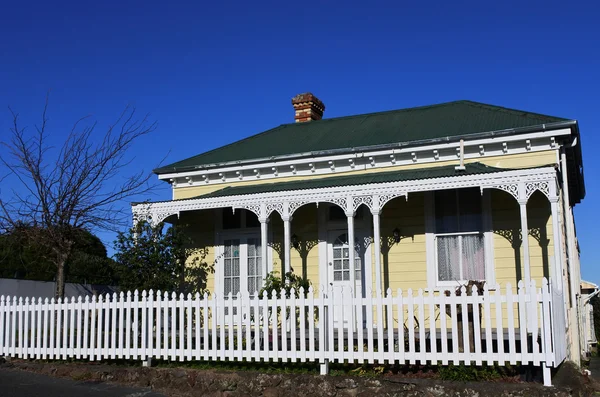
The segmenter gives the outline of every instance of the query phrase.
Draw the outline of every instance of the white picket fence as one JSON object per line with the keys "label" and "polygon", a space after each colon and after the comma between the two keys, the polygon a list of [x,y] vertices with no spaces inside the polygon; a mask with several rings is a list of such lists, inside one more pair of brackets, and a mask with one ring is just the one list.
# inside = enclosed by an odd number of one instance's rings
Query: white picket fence
{"label": "white picket fence", "polygon": [[473,286],[473,295],[468,295],[464,286],[460,294],[420,290],[414,295],[413,290],[371,294],[355,298],[349,289],[321,289],[317,295],[312,288],[287,298],[284,294],[227,297],[138,292],[67,300],[30,299],[0,297],[0,355],[40,359],[145,359],[245,361],[305,361],[324,363],[330,362],[452,364],[481,365],[529,363],[544,367],[544,384],[550,384],[550,368],[559,365],[566,356],[566,338],[562,295],[544,280],[540,289],[533,282],[527,290],[521,281],[515,293],[509,283],[502,290],[499,285],[492,290],[485,287],[481,296]]}

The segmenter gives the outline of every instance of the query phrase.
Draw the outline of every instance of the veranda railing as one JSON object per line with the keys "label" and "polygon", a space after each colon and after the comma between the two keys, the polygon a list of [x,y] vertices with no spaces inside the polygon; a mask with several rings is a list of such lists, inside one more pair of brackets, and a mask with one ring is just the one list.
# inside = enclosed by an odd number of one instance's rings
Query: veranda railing
{"label": "veranda railing", "polygon": [[0,355],[40,359],[61,359],[70,358],[92,360],[123,358],[145,360],[150,358],[178,360],[297,361],[319,362],[326,371],[328,362],[453,364],[482,365],[527,363],[544,367],[544,384],[550,384],[550,368],[559,365],[566,356],[566,330],[562,294],[544,280],[540,289],[533,282],[528,289],[520,282],[515,292],[509,284],[491,289],[485,286],[480,296],[474,288],[469,296],[464,286],[458,296],[453,290],[447,294],[436,291],[392,291],[369,293],[364,297],[354,297],[350,289],[301,290],[287,297],[282,293],[228,296],[189,295],[148,291],[59,300],[0,297]]}

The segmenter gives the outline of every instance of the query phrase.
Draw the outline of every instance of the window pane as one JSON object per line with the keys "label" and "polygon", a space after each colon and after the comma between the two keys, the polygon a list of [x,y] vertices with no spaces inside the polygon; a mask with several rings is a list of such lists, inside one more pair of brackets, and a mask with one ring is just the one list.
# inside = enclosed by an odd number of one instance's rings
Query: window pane
{"label": "window pane", "polygon": [[438,280],[443,281],[450,281],[461,280],[459,267],[460,265],[459,240],[459,236],[437,236],[437,251],[438,273]]}
{"label": "window pane", "polygon": [[436,228],[437,233],[449,233],[458,232],[458,224],[457,203],[456,190],[443,190],[435,192],[435,206]]}
{"label": "window pane", "polygon": [[471,188],[467,189],[458,189],[459,205],[459,224],[460,232],[468,232],[481,231],[482,227],[482,215],[481,194],[479,189],[475,188]]}
{"label": "window pane", "polygon": [[350,280],[350,275],[349,271],[344,271],[343,274],[343,280],[346,281]]}
{"label": "window pane", "polygon": [[334,271],[334,281],[341,281],[342,279],[342,273],[339,271]]}
{"label": "window pane", "polygon": [[232,293],[233,295],[237,294],[240,290],[240,278],[238,277],[234,277],[232,280]]}
{"label": "window pane", "polygon": [[229,278],[225,278],[224,283],[224,295],[227,295],[230,291],[231,293],[231,279]]}
{"label": "window pane", "polygon": [[462,237],[462,248],[463,278],[466,280],[485,280],[485,266],[484,243],[484,239],[483,235],[467,235]]}
{"label": "window pane", "polygon": [[334,265],[334,270],[340,270],[342,267],[341,261],[339,260],[335,260],[335,258],[333,263]]}

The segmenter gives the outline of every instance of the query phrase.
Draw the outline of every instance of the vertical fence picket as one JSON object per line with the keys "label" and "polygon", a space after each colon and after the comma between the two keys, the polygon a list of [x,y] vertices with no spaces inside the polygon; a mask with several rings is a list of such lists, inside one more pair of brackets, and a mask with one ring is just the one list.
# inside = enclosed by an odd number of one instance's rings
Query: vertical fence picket
{"label": "vertical fence picket", "polygon": [[437,361],[437,339],[436,320],[434,300],[435,296],[433,291],[429,290],[428,289],[426,298],[429,302],[429,322],[430,330],[429,328],[430,338],[430,357],[431,355],[430,363],[434,365]]}
{"label": "vertical fence picket", "polygon": [[480,305],[479,300],[478,287],[473,284],[470,298],[472,299],[473,325],[473,336],[475,356],[475,362],[479,367],[482,363],[481,324]]}
{"label": "vertical fence picket", "polygon": [[423,289],[419,289],[417,297],[418,303],[418,316],[419,338],[419,360],[421,365],[426,365],[426,340],[425,329],[426,331],[424,304],[425,303],[424,298]]}
{"label": "vertical fence picket", "polygon": [[155,308],[156,306],[156,319],[155,324],[156,330],[155,335],[154,339],[153,337],[155,350],[156,350],[155,357],[159,358],[160,357],[165,358],[164,347],[162,344],[162,328],[163,324],[162,319],[162,294],[160,290],[157,290]]}
{"label": "vertical fence picket", "polygon": [[47,351],[48,349],[48,338],[49,328],[48,319],[49,303],[49,299],[46,297],[44,300],[42,308],[43,312],[43,323],[42,338],[43,342],[42,349],[42,359],[46,360],[48,357]]}
{"label": "vertical fence picket", "polygon": [[81,353],[82,349],[81,345],[83,336],[83,320],[82,316],[83,306],[83,301],[81,296],[78,296],[76,306],[76,332],[75,355],[76,359],[81,359]]}
{"label": "vertical fence picket", "polygon": [[400,364],[404,364],[406,359],[405,352],[405,343],[404,320],[404,308],[403,291],[399,288],[397,291],[396,303],[397,307],[398,327],[398,353],[397,357]]}
{"label": "vertical fence picket", "polygon": [[530,360],[529,347],[527,335],[528,320],[527,315],[528,297],[526,294],[526,287],[522,280],[518,284],[518,302],[519,320],[519,324],[521,351],[521,364],[527,364]]}
{"label": "vertical fence picket", "polygon": [[289,322],[290,326],[290,357],[292,362],[295,362],[297,357],[297,351],[296,328],[297,321],[296,304],[297,306],[296,298],[295,289],[292,287],[290,297],[290,318]]}
{"label": "vertical fence picket", "polygon": [[551,316],[550,305],[551,299],[548,280],[544,277],[542,284],[542,319],[543,327],[542,352],[544,355],[545,365],[548,367],[554,364],[554,358],[552,353],[553,349],[551,329]]}
{"label": "vertical fence picket", "polygon": [[159,322],[155,320],[155,310],[156,304],[154,298],[154,290],[150,289],[148,292],[148,299],[146,304],[147,308],[147,319],[144,323],[143,329],[146,331],[146,342],[143,343],[143,352],[142,358],[146,359],[155,357],[159,357],[159,351],[157,351],[159,344],[156,334],[159,328]]}
{"label": "vertical fence picket", "polygon": [[192,358],[196,360],[200,360],[201,333],[201,322],[200,299],[200,295],[197,291],[194,296],[194,300],[190,301],[189,308],[190,312],[188,315],[190,319],[187,325],[191,328],[188,331],[191,338],[192,332],[191,326],[192,314],[192,308],[194,312],[194,324],[193,328],[194,332],[194,348],[192,354],[192,346],[191,339],[188,348],[188,360],[192,361]]}
{"label": "vertical fence picket", "polygon": [[[250,357],[257,362],[260,360],[260,349],[261,329],[260,331],[261,317],[259,311],[259,302],[260,298],[258,289],[256,290],[252,298],[252,308],[253,312],[250,318],[249,327],[253,327],[250,330],[251,334],[250,339],[248,339],[247,343],[250,349]],[[251,344],[253,340],[254,344]]]}
{"label": "vertical fence picket", "polygon": [[169,300],[168,292],[165,290],[162,302],[162,334],[163,338],[162,345],[162,356],[165,360],[169,359],[169,339],[172,339],[172,334],[171,330],[172,318],[169,312],[170,303]]}
{"label": "vertical fence picket", "polygon": [[[491,304],[489,291],[489,287],[486,282],[483,287],[483,314],[485,326],[486,349],[487,365],[491,364],[495,361],[493,357],[492,330]],[[500,342],[499,338],[497,342]]]}
{"label": "vertical fence picket", "polygon": [[459,353],[459,338],[462,338],[462,335],[458,336],[458,311],[457,306],[458,300],[455,289],[449,289],[449,299],[448,301],[450,305],[451,332],[452,342],[452,365],[458,365],[461,361]]}
{"label": "vertical fence picket", "polygon": [[103,324],[103,297],[100,293],[97,298],[97,302],[96,309],[97,313],[96,336],[95,344],[96,350],[96,355],[95,353],[96,360],[100,360],[102,358],[103,348],[102,350],[103,342],[103,335],[102,331],[104,327]]}
{"label": "vertical fence picket", "polygon": [[269,356],[271,347],[270,348],[269,316],[269,306],[268,301],[269,299],[268,292],[265,290],[262,295],[262,327],[263,339],[262,358],[264,362],[268,361]]}
{"label": "vertical fence picket", "polygon": [[[496,333],[498,361],[499,365],[503,366],[505,362],[504,346],[505,344],[503,321],[503,296],[501,292],[500,285],[497,283],[493,297],[492,296],[495,307]],[[491,329],[491,323],[490,326]]]}
{"label": "vertical fence picket", "polygon": [[536,282],[533,278],[531,281],[531,285],[529,288],[530,310],[528,322],[531,324],[531,348],[533,364],[536,366],[540,366],[540,360],[541,352],[538,340],[539,324],[538,319],[539,315],[538,294],[538,290],[536,284]]}
{"label": "vertical fence picket", "polygon": [[517,357],[515,337],[514,318],[514,303],[513,298],[512,287],[509,282],[506,287],[506,298],[507,316],[508,338],[508,353],[511,365],[516,365],[517,361]]}
{"label": "vertical fence picket", "polygon": [[[376,301],[377,321],[376,323],[377,327],[377,356],[379,357],[384,351],[384,332],[383,325],[384,327],[383,318],[383,310],[382,306],[383,302],[383,298],[381,289],[377,289]],[[377,359],[378,363],[383,363],[380,358]]]}
{"label": "vertical fence picket", "polygon": [[178,334],[178,317],[180,321],[180,330],[183,323],[183,319],[181,315],[181,310],[179,310],[179,317],[178,314],[178,308],[181,309],[180,301],[177,300],[177,296],[175,292],[172,292],[170,304],[171,310],[170,333],[170,358],[174,361],[179,356],[179,352],[177,348],[177,342],[181,342],[182,334]]}
{"label": "vertical fence picket", "polygon": [[407,300],[408,320],[408,327],[409,351],[409,361],[411,365],[415,365],[416,361],[415,331],[414,301],[413,292],[409,287],[408,292]]}
{"label": "vertical fence picket", "polygon": [[387,341],[388,347],[386,357],[388,364],[393,364],[394,360],[395,343],[394,338],[394,328],[393,324],[394,320],[393,315],[393,299],[392,290],[388,287],[385,300],[386,308],[386,318],[387,322],[386,326],[387,330]]}
{"label": "vertical fence picket", "polygon": [[26,297],[23,301],[23,297],[19,297],[18,304],[16,311],[17,315],[16,316],[18,320],[18,345],[19,347],[17,355],[25,359],[29,358],[29,348],[30,344],[29,333],[29,329],[31,324],[29,322],[30,316],[29,314],[30,310],[29,297]]}
{"label": "vertical fence picket", "polygon": [[364,348],[364,314],[363,310],[364,306],[364,301],[362,295],[362,291],[359,290],[359,294],[355,295],[354,302],[353,310],[356,314],[357,319],[356,323],[357,331],[357,351],[355,356],[361,364],[365,361]]}
{"label": "vertical fence picket", "polygon": [[210,327],[209,320],[209,308],[208,303],[209,297],[206,291],[203,296],[202,303],[202,329],[203,333],[202,354],[202,359],[207,360],[209,359],[209,348],[210,344],[209,337],[209,331]]}
{"label": "vertical fence picket", "polygon": [[461,318],[462,324],[462,334],[464,358],[464,365],[471,365],[471,352],[469,332],[468,308],[467,291],[465,286],[463,284],[460,289]]}
{"label": "vertical fence picket", "polygon": [[90,304],[89,295],[86,295],[84,299],[83,308],[83,324],[82,345],[81,347],[82,351],[81,353],[84,359],[89,358],[89,331],[90,309]]}
{"label": "vertical fence picket", "polygon": [[74,357],[74,352],[75,330],[75,311],[76,301],[74,296],[72,296],[70,301],[67,306],[69,313],[69,330],[68,355],[70,358]]}
{"label": "vertical fence picket", "polygon": [[373,301],[372,292],[368,287],[368,291],[366,297],[366,308],[365,308],[367,320],[367,337],[368,359],[368,363],[373,365],[374,361],[374,331],[373,310]]}
{"label": "vertical fence picket", "polygon": [[299,344],[300,344],[298,353],[301,361],[304,362],[307,360],[306,341],[306,324],[307,326],[306,317],[306,292],[304,287],[300,287],[299,292],[299,299],[298,303],[299,311],[299,327],[298,329],[300,334],[299,337]]}
{"label": "vertical fence picket", "polygon": [[123,334],[122,357],[127,359],[131,359],[131,344],[132,322],[131,304],[132,300],[132,296],[131,291],[127,291],[125,297],[125,301],[121,305],[123,315],[124,327],[120,328]]}
{"label": "vertical fence picket", "polygon": [[446,303],[447,299],[445,291],[440,291],[438,299],[440,303],[439,307],[440,319],[440,330],[441,352],[441,359],[442,365],[448,365],[448,343],[447,318]]}
{"label": "vertical fence picket", "polygon": [[236,296],[237,296],[236,303],[238,303],[237,310],[234,314],[234,327],[236,332],[235,337],[234,356],[236,360],[241,361],[242,359],[242,323],[242,317],[244,312],[245,302],[243,302],[242,297],[243,296],[239,290]]}
{"label": "vertical fence picket", "polygon": [[94,353],[100,349],[99,344],[96,340],[96,328],[98,327],[98,323],[96,321],[98,313],[96,301],[98,296],[94,295],[91,298],[89,315],[90,317],[89,339],[88,351],[87,355],[90,360],[93,361],[96,359]]}
{"label": "vertical fence picket", "polygon": [[0,355],[6,355],[5,349],[7,345],[5,341],[5,333],[6,321],[5,296],[1,294],[0,299]]}
{"label": "vertical fence picket", "polygon": [[[131,338],[132,350],[128,351],[128,356],[129,360],[132,356],[136,359],[140,359],[139,350],[139,345],[140,333],[139,320],[140,310],[145,310],[144,306],[145,302],[140,301],[138,289],[134,291],[133,302],[129,300],[128,307],[128,311],[133,317],[132,323],[130,323],[132,333],[130,338],[128,335],[128,342]],[[129,350],[130,345],[126,346]]]}
{"label": "vertical fence picket", "polygon": [[[317,318],[315,314],[314,293],[314,289],[311,285],[308,290],[308,319],[307,317],[308,325],[309,351],[308,358],[312,361],[314,361],[316,357],[315,344],[315,325]],[[320,312],[319,315],[323,315]]]}

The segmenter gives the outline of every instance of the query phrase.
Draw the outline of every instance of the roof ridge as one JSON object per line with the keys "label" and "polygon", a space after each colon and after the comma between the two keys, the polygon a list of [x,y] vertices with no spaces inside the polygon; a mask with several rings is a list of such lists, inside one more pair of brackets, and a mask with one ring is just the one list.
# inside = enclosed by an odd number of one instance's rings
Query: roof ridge
{"label": "roof ridge", "polygon": [[[451,105],[463,102],[466,100],[454,100],[456,101],[443,102],[435,104],[426,105],[410,107],[409,108],[393,109],[382,111],[373,112],[350,115],[328,118],[324,118],[320,120],[315,120],[309,122],[311,123],[321,123],[338,120],[372,116],[375,115],[380,115],[392,113],[401,113],[410,111],[421,110]],[[279,126],[306,125],[310,123],[284,123]]]}
{"label": "roof ridge", "polygon": [[455,101],[460,102],[473,107],[482,108],[487,108],[488,110],[501,111],[510,113],[515,114],[526,117],[531,118],[531,116],[537,116],[547,118],[555,119],[570,120],[566,118],[539,113],[521,110],[513,108],[502,106],[495,105],[469,100]]}

